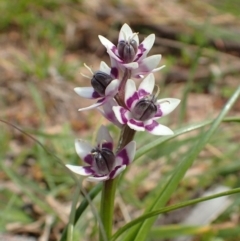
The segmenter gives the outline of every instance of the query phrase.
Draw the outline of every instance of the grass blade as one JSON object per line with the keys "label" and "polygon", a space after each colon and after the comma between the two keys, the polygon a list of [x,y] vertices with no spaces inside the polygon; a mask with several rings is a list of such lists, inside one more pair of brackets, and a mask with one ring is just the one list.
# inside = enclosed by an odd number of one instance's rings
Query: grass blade
{"label": "grass blade", "polygon": [[144,222],[145,220],[158,215],[161,214],[176,210],[182,208],[199,203],[205,201],[220,197],[225,196],[231,195],[233,194],[240,193],[240,188],[236,188],[231,190],[226,191],[216,194],[208,196],[195,199],[186,201],[178,204],[172,205],[168,207],[162,208],[158,210],[147,213],[141,216],[130,222],[124,226],[119,229],[118,230],[113,236],[111,240],[112,241],[116,240],[116,239],[126,231],[131,228],[136,224]]}

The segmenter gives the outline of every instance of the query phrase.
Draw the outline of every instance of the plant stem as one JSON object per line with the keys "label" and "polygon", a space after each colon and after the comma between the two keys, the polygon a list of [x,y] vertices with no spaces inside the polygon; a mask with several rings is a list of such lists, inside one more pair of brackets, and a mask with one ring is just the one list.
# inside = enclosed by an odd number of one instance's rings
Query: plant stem
{"label": "plant stem", "polygon": [[102,221],[101,219],[103,226],[104,230],[101,230],[100,228],[100,241],[106,241],[110,239],[112,234],[113,217],[114,205],[115,194],[117,182],[118,178],[114,178],[116,179],[111,179],[104,182],[103,185],[102,193],[101,206],[100,214]]}

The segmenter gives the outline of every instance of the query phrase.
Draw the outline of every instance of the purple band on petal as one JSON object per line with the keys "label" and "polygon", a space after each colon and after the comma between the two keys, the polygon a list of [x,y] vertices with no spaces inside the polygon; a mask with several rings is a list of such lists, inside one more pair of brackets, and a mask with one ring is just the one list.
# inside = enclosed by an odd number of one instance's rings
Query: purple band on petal
{"label": "purple band on petal", "polygon": [[146,49],[142,43],[138,46],[138,50],[142,51],[140,52],[142,53],[146,51]]}
{"label": "purple band on petal", "polygon": [[140,50],[140,53],[137,54],[134,60],[134,62],[137,62],[141,57],[146,50],[146,47],[145,49],[143,44],[141,44],[138,46],[138,50]]}
{"label": "purple band on petal", "polygon": [[108,114],[105,113],[108,118],[111,122],[115,122],[116,120],[116,118],[114,112],[110,112],[112,113],[106,113]]}
{"label": "purple band on petal", "polygon": [[116,46],[114,46],[116,45],[112,46],[111,51],[116,55],[117,55],[118,58],[118,51]]}
{"label": "purple band on petal", "polygon": [[98,100],[97,103],[103,103],[104,102],[106,98],[102,98]]}
{"label": "purple band on petal", "polygon": [[124,124],[126,124],[128,120],[125,115],[125,113],[128,111],[126,109],[122,108],[120,110],[121,118]]}
{"label": "purple band on petal", "polygon": [[155,127],[159,125],[158,122],[154,121],[151,121],[153,122],[149,125],[145,125],[145,129],[148,131],[152,131]]}
{"label": "purple band on petal", "polygon": [[163,113],[160,108],[160,104],[159,106],[158,104],[157,109],[158,107],[157,112],[154,117],[160,117],[164,114]]}
{"label": "purple band on petal", "polygon": [[92,94],[92,98],[97,98],[101,97],[95,90]]}
{"label": "purple band on petal", "polygon": [[115,169],[111,171],[109,175],[109,177],[111,180],[114,176],[115,178],[115,175],[117,171],[121,166],[118,166],[114,168]]}
{"label": "purple band on petal", "polygon": [[95,173],[92,169],[92,167],[88,166],[84,166],[83,169],[85,170],[86,174],[91,175],[93,175]]}
{"label": "purple band on petal", "polygon": [[144,89],[140,89],[139,91],[138,89],[138,94],[140,98],[144,96],[151,94],[150,93],[145,91]]}
{"label": "purple band on petal", "polygon": [[142,52],[138,54],[137,54],[135,58],[134,62],[138,62],[138,60],[142,57],[143,53]]}
{"label": "purple band on petal", "polygon": [[85,156],[83,160],[84,160],[84,162],[88,163],[86,164],[92,165],[93,161],[93,158],[91,154],[87,154],[89,155]]}
{"label": "purple band on petal", "polygon": [[131,97],[126,100],[126,104],[129,109],[131,109],[131,107],[134,101],[135,101],[139,99],[138,94],[136,91]]}
{"label": "purple band on petal", "polygon": [[144,127],[144,126],[143,122],[134,120],[135,119],[130,119],[129,122],[134,125],[136,126],[143,127]]}
{"label": "purple band on petal", "polygon": [[116,155],[122,159],[122,165],[129,165],[130,162],[128,154],[126,150],[127,149],[123,149]]}
{"label": "purple band on petal", "polygon": [[108,142],[104,142],[103,144],[102,142],[102,147],[106,148],[112,151],[113,149],[113,143]]}
{"label": "purple band on petal", "polygon": [[118,78],[119,72],[117,68],[116,67],[112,67],[111,70],[110,74],[116,79]]}

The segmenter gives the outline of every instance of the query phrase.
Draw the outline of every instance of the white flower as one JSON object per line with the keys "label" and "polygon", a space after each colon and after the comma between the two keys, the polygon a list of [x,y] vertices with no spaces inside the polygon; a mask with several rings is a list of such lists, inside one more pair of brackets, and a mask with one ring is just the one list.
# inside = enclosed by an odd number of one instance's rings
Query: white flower
{"label": "white flower", "polygon": [[76,140],[75,145],[76,151],[79,156],[88,166],[81,166],[67,165],[65,166],[73,172],[80,175],[87,176],[89,181],[104,181],[109,179],[113,179],[121,172],[132,162],[135,155],[136,145],[135,141],[132,141],[125,146],[122,150],[115,154],[113,152],[113,140],[105,126],[101,126],[98,132],[97,137],[97,145],[98,146],[94,147],[87,143],[81,140]]}
{"label": "white flower", "polygon": [[155,55],[148,57],[146,57],[152,47],[155,40],[155,36],[156,35],[152,34],[147,37],[139,44],[139,39],[137,33],[133,33],[130,27],[125,23],[122,27],[120,31],[118,41],[118,45],[116,46],[111,42],[103,36],[99,35],[99,38],[101,42],[106,48],[111,60],[111,65],[112,69],[124,70],[124,68],[131,69],[132,71],[132,77],[139,78],[150,73],[155,72],[159,70],[165,66],[156,68],[161,60],[161,55]]}
{"label": "white flower", "polygon": [[110,68],[108,67],[106,63],[102,61],[100,65],[100,69],[94,74],[93,72],[93,76],[91,80],[92,84],[92,87],[78,87],[74,88],[74,90],[79,96],[90,99],[98,99],[96,103],[88,107],[82,108],[78,110],[81,111],[91,109],[98,107],[102,105],[110,99],[111,99],[118,93],[118,89],[120,82],[118,79],[113,79],[113,77],[115,77],[112,73]]}
{"label": "white flower", "polygon": [[127,82],[125,88],[125,107],[119,106],[114,106],[113,110],[118,120],[121,124],[126,124],[132,129],[139,131],[143,131],[145,130],[152,134],[157,135],[169,135],[173,134],[172,130],[165,126],[158,123],[156,120],[168,114],[174,110],[180,102],[180,100],[172,98],[168,98],[156,100],[156,96],[152,94],[154,87],[155,83],[154,74],[150,74],[140,83],[138,90],[136,90],[136,86],[134,81],[130,79]]}

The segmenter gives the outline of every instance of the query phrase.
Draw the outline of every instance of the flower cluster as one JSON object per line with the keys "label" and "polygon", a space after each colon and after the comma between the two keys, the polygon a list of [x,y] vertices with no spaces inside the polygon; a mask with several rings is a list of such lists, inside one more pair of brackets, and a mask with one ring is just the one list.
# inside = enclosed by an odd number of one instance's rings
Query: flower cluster
{"label": "flower cluster", "polygon": [[[158,67],[162,55],[147,56],[155,40],[155,35],[151,34],[139,43],[138,33],[133,33],[130,27],[125,23],[120,30],[117,46],[103,36],[99,36],[100,41],[105,47],[110,58],[110,68],[105,62],[101,62],[99,69],[94,72],[88,68],[91,72],[91,87],[79,87],[75,88],[75,92],[82,97],[92,99],[96,99],[96,103],[84,108],[78,109],[81,111],[96,108],[100,111],[103,116],[121,129],[127,126],[133,131],[146,131],[154,135],[169,135],[173,134],[172,130],[161,124],[159,124],[157,120],[173,111],[181,101],[177,99],[171,98],[158,99],[159,89],[155,84],[155,79],[153,73],[163,68],[164,66]],[[66,165],[70,170],[81,175],[88,176],[88,179],[94,181],[103,181],[114,178],[130,164],[135,156],[136,145],[135,141],[129,140],[122,140],[119,142],[127,144],[114,153],[113,146],[113,140],[105,126],[101,126],[98,132],[95,148],[81,140],[77,140],[75,144],[76,150],[81,159],[88,165],[86,166],[80,166]],[[134,79],[143,79],[137,88]]]}

